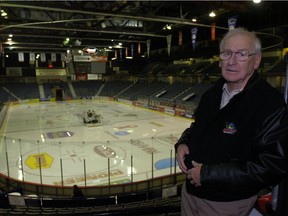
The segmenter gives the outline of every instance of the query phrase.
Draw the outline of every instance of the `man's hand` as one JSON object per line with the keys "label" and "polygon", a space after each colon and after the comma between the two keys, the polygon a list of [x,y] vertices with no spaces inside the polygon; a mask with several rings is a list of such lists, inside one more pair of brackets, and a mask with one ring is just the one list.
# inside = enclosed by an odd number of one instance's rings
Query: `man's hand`
{"label": "man's hand", "polygon": [[179,167],[182,171],[183,172],[187,174],[187,168],[184,162],[185,156],[185,155],[189,154],[189,149],[187,145],[185,144],[180,144],[177,149],[176,158],[178,162]]}
{"label": "man's hand", "polygon": [[197,187],[201,186],[201,182],[200,175],[201,169],[203,164],[195,162],[196,161],[192,161],[193,168],[189,169],[187,172],[187,178],[191,181],[189,182]]}

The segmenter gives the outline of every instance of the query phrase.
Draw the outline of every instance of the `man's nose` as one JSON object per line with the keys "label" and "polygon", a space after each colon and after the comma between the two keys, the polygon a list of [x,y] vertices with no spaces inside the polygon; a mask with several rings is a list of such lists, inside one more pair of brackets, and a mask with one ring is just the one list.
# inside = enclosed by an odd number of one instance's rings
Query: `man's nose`
{"label": "man's nose", "polygon": [[235,63],[236,62],[237,62],[235,53],[231,53],[231,55],[229,59],[228,58],[228,63],[231,64]]}

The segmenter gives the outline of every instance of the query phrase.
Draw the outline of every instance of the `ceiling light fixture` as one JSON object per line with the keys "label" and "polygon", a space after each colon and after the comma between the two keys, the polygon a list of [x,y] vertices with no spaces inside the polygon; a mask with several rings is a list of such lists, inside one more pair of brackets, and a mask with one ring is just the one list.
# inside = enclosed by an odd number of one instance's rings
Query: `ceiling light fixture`
{"label": "ceiling light fixture", "polygon": [[80,46],[82,43],[80,40],[76,39],[74,43],[76,46]]}
{"label": "ceiling light fixture", "polygon": [[211,11],[209,14],[210,17],[215,17],[216,15],[214,11]]}
{"label": "ceiling light fixture", "polygon": [[2,8],[1,11],[1,16],[3,17],[7,16],[7,12],[5,12]]}
{"label": "ceiling light fixture", "polygon": [[66,38],[63,42],[64,45],[68,45],[70,40],[70,38]]}
{"label": "ceiling light fixture", "polygon": [[106,28],[106,24],[103,22],[102,21],[101,26],[102,28]]}
{"label": "ceiling light fixture", "polygon": [[167,24],[164,26],[163,25],[163,30],[171,30],[172,29],[171,25]]}
{"label": "ceiling light fixture", "polygon": [[257,4],[261,2],[261,0],[253,0],[253,3]]}

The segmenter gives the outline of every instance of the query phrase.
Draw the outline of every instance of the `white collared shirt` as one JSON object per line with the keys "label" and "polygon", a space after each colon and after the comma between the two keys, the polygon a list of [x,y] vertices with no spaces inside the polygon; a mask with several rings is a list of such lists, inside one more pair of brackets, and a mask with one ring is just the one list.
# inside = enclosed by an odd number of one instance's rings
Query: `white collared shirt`
{"label": "white collared shirt", "polygon": [[232,90],[232,92],[230,92],[228,91],[228,87],[226,83],[224,83],[223,88],[222,96],[221,100],[220,109],[221,109],[227,105],[231,98],[242,91],[242,89],[236,90]]}

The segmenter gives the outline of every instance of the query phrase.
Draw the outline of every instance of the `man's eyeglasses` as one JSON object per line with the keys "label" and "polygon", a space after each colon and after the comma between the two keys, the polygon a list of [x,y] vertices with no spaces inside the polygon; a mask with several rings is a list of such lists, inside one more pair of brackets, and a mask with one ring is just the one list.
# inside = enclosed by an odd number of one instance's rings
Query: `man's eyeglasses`
{"label": "man's eyeglasses", "polygon": [[242,62],[246,61],[250,56],[258,54],[259,53],[253,53],[249,54],[248,52],[244,51],[230,52],[232,51],[225,51],[220,53],[220,59],[223,60],[227,60],[231,58],[234,53],[235,55],[235,57],[237,61]]}

